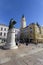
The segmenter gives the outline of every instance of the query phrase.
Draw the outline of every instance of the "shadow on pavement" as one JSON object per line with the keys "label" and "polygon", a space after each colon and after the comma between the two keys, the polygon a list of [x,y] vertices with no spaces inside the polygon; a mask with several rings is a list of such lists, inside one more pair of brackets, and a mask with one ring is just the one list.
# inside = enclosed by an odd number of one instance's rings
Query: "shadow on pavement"
{"label": "shadow on pavement", "polygon": [[1,50],[3,46],[0,46],[0,48]]}
{"label": "shadow on pavement", "polygon": [[3,46],[0,46],[0,49],[3,50],[8,50],[4,48],[4,44]]}

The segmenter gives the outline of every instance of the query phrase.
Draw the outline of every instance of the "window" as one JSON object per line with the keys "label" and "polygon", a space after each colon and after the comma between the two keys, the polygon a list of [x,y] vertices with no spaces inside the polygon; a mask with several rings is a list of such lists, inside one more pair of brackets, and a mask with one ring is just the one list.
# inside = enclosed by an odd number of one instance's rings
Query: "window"
{"label": "window", "polygon": [[17,34],[14,35],[17,36]]}
{"label": "window", "polygon": [[32,27],[30,27],[30,30],[32,30]]}
{"label": "window", "polygon": [[4,33],[4,36],[6,36],[6,33]]}
{"label": "window", "polygon": [[1,28],[1,32],[3,29],[4,28]]}
{"label": "window", "polygon": [[6,31],[6,28],[4,28],[4,31]]}
{"label": "window", "polygon": [[2,32],[0,32],[0,36],[2,36]]}
{"label": "window", "polygon": [[29,36],[32,37],[32,35]]}
{"label": "window", "polygon": [[30,30],[30,33],[32,33],[32,30]]}
{"label": "window", "polygon": [[30,33],[32,33],[32,28],[30,26]]}

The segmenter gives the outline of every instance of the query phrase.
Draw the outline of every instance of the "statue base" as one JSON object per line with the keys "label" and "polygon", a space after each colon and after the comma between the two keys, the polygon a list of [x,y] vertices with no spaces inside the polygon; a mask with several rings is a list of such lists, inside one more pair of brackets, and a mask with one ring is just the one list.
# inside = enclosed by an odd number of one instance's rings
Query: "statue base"
{"label": "statue base", "polygon": [[13,28],[9,30],[8,33],[7,38],[7,42],[4,47],[4,49],[17,49],[18,47],[17,45],[16,47],[15,36],[15,29]]}
{"label": "statue base", "polygon": [[11,47],[5,45],[3,48],[6,49],[17,49],[19,47],[17,46],[11,46],[13,47],[9,46]]}

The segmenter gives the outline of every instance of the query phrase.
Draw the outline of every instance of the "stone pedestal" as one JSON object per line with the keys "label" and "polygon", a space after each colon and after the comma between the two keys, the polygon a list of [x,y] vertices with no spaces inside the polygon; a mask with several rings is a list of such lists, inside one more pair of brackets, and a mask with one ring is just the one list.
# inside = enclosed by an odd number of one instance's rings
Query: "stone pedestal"
{"label": "stone pedestal", "polygon": [[7,36],[7,42],[4,47],[6,49],[17,49],[18,47],[17,45],[16,47],[15,36],[15,29],[13,28],[9,30]]}

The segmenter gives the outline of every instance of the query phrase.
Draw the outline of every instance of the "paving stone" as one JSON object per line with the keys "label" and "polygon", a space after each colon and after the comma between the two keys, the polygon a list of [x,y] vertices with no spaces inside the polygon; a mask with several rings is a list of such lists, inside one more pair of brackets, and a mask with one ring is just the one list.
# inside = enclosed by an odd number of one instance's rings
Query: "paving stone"
{"label": "paving stone", "polygon": [[[2,50],[2,49],[0,49],[0,59],[1,59],[0,62],[1,62],[1,65],[43,65],[43,48],[41,47],[39,48],[38,45],[36,49],[36,46],[35,45],[29,44],[29,46],[22,45],[21,47],[19,47],[19,49],[16,50]],[[6,57],[8,61],[7,62],[4,62],[4,60],[6,61]],[[2,61],[5,63],[2,63]],[[10,60],[8,58],[10,58]],[[1,61],[1,60],[3,60]],[[34,48],[34,49],[33,49]]]}

